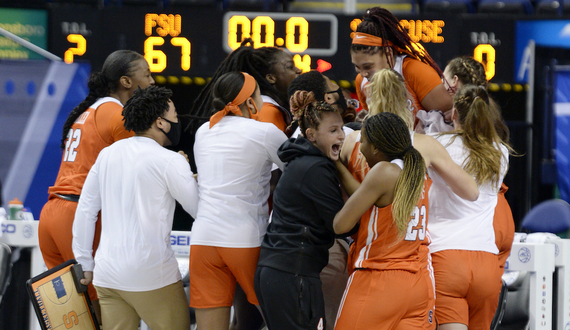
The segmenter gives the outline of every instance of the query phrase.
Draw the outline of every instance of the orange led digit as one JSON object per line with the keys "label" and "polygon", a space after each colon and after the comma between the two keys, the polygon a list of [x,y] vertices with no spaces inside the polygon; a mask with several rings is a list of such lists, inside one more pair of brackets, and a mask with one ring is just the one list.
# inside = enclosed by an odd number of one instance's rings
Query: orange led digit
{"label": "orange led digit", "polygon": [[[486,77],[488,81],[494,77],[495,73],[495,59],[496,61],[495,54],[496,56],[495,50],[493,46],[489,44],[480,44],[475,47],[473,57],[484,65]],[[486,55],[486,60],[484,59],[484,55]]]}
{"label": "orange led digit", "polygon": [[181,66],[182,70],[187,71],[190,69],[191,63],[190,57],[191,53],[191,45],[189,41],[185,38],[183,37],[175,37],[171,39],[171,44],[175,46],[181,47]]}
{"label": "orange led digit", "polygon": [[[275,43],[274,40],[275,25],[274,20],[267,16],[258,16],[253,20],[252,25],[252,39],[254,43],[254,48],[265,47],[273,47]],[[265,26],[265,34],[263,39],[261,34],[262,32],[262,26]],[[261,41],[264,39],[264,42]]]}
{"label": "orange led digit", "polygon": [[151,36],[146,39],[144,43],[144,56],[148,63],[151,72],[162,72],[166,67],[167,63],[167,59],[165,54],[163,51],[154,49],[154,45],[159,46],[164,44],[164,39],[161,37]]}
{"label": "orange led digit", "polygon": [[67,36],[67,40],[71,43],[75,43],[78,45],[77,46],[73,48],[69,48],[64,54],[64,59],[65,63],[73,63],[74,57],[74,55],[79,56],[83,55],[86,51],[86,40],[82,35],[78,34],[70,34]]}
{"label": "orange led digit", "polygon": [[[233,50],[239,47],[241,43],[245,38],[249,38],[251,33],[251,21],[245,16],[239,15],[235,15],[237,16],[233,16],[229,19],[228,26],[228,46]],[[238,38],[238,26],[241,26],[241,30],[242,32],[240,38]]]}
{"label": "orange led digit", "polygon": [[302,70],[303,73],[307,72],[311,70],[311,57],[308,55],[303,55],[301,58],[301,55],[297,54],[293,56],[293,59],[296,67]]}
{"label": "orange led digit", "polygon": [[[287,20],[286,25],[286,48],[290,51],[294,53],[301,53],[305,51],[308,47],[308,36],[309,30],[308,23],[306,19],[302,17],[292,17]],[[296,41],[296,30],[297,26],[299,29],[299,38],[297,43]]]}

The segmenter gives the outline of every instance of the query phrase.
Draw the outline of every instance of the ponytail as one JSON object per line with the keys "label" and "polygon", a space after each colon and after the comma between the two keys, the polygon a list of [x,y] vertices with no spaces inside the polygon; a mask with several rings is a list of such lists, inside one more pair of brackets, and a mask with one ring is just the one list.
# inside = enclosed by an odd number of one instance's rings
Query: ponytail
{"label": "ponytail", "polygon": [[503,155],[499,148],[503,142],[499,136],[495,128],[494,118],[489,105],[489,97],[484,87],[472,85],[464,85],[457,93],[454,98],[454,105],[458,113],[460,122],[462,129],[458,134],[463,137],[463,142],[466,148],[470,150],[470,154],[463,164],[465,171],[475,177],[475,180],[479,186],[490,183],[497,188],[500,183],[501,162]]}
{"label": "ponytail", "polygon": [[394,196],[392,204],[392,211],[394,222],[398,229],[400,238],[405,235],[410,217],[421,196],[425,179],[426,166],[423,157],[412,145],[410,133],[406,124],[400,117],[392,113],[384,112],[368,117],[363,124],[363,133],[373,146],[392,159],[402,158],[404,164],[403,168],[396,182],[394,189]]}
{"label": "ponytail", "polygon": [[97,72],[92,74],[88,82],[89,93],[84,100],[71,111],[66,120],[63,127],[61,143],[60,147],[63,149],[65,148],[65,143],[67,139],[68,132],[75,121],[93,104],[100,98],[107,96],[109,93],[108,84],[104,76],[99,72]]}

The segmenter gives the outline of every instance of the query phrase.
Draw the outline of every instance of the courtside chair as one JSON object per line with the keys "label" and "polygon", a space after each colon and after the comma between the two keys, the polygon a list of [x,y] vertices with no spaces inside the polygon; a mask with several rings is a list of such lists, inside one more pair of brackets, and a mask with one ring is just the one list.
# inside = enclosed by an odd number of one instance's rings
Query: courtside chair
{"label": "courtside chair", "polygon": [[4,243],[0,243],[0,304],[1,304],[3,296],[8,286],[10,281],[11,269],[11,250],[9,246]]}
{"label": "courtside chair", "polygon": [[507,284],[503,279],[502,281],[502,285],[500,294],[499,299],[499,303],[494,317],[491,326],[490,330],[497,330],[502,321],[502,319],[504,315],[507,303],[508,295],[508,289]]}
{"label": "courtside chair", "polygon": [[525,216],[522,221],[522,228],[534,232],[544,232],[551,233],[563,236],[566,236],[570,228],[570,204],[563,200],[559,199],[551,199],[540,203],[533,207]]}
{"label": "courtside chair", "polygon": [[515,281],[507,286],[506,299],[506,303],[504,307],[504,312],[499,324],[495,324],[496,328],[490,328],[493,330],[526,330],[530,328],[530,313],[529,309],[530,289],[530,272],[520,271]]}

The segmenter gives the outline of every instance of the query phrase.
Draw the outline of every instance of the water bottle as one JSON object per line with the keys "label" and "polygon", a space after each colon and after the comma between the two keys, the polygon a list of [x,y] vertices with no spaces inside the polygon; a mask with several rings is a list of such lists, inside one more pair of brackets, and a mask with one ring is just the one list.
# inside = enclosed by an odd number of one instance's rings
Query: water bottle
{"label": "water bottle", "polygon": [[16,198],[15,198],[8,203],[9,213],[9,220],[22,220],[23,204],[24,203]]}

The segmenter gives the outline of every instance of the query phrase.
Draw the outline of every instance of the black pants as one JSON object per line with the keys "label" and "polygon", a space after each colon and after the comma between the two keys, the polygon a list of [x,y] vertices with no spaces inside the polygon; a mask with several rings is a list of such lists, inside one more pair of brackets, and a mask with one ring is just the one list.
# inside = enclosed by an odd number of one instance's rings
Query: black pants
{"label": "black pants", "polygon": [[312,277],[300,276],[267,267],[258,266],[255,275],[255,291],[267,324],[269,330],[280,330],[305,329],[318,330],[325,329],[325,317],[324,300],[322,292],[322,286],[320,278],[316,277]]}

